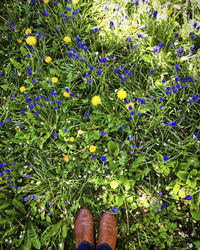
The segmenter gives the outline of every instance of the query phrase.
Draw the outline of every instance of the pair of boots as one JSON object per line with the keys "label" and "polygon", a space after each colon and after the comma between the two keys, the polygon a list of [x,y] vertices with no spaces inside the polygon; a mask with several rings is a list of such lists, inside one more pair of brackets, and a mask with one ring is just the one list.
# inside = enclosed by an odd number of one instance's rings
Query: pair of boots
{"label": "pair of boots", "polygon": [[[81,242],[89,242],[92,246],[94,249],[95,245],[94,234],[94,226],[93,217],[91,211],[87,208],[81,208],[77,214],[74,227],[76,243],[76,248],[78,248]],[[118,233],[118,220],[117,216],[113,214],[109,214],[109,212],[104,212],[101,217],[99,228],[99,235],[98,242],[96,246],[96,247],[106,245],[110,246],[111,247],[107,249],[110,249],[115,250]]]}

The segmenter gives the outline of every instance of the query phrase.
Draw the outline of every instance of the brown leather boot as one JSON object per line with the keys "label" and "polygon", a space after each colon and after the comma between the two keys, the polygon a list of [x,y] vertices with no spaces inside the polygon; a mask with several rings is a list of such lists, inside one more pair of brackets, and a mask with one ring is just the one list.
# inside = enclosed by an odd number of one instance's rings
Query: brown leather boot
{"label": "brown leather boot", "polygon": [[93,245],[93,247],[95,246],[94,239],[94,230],[93,217],[91,211],[87,208],[81,208],[77,214],[75,221],[74,229],[75,231],[76,247],[77,249],[81,242],[86,241]]}
{"label": "brown leather boot", "polygon": [[97,247],[102,244],[105,243],[106,243],[113,249],[111,250],[115,250],[118,233],[118,220],[117,216],[113,214],[109,214],[108,212],[104,212],[102,216],[100,221],[99,232],[99,236],[98,240]]}

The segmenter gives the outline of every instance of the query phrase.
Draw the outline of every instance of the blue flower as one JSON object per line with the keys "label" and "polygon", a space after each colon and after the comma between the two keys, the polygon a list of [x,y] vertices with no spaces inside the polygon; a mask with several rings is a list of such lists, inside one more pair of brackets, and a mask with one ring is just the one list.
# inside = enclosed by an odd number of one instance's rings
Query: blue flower
{"label": "blue flower", "polygon": [[85,115],[88,119],[90,117],[89,113],[88,113]]}
{"label": "blue flower", "polygon": [[147,101],[143,98],[142,100],[141,98],[141,104],[145,104],[146,102]]}
{"label": "blue flower", "polygon": [[105,157],[107,156],[102,156],[101,159],[104,163],[105,162],[107,158]]}
{"label": "blue flower", "polygon": [[101,73],[102,73],[100,69],[97,71],[98,76],[99,75],[101,75]]}
{"label": "blue flower", "polygon": [[71,11],[72,10],[71,7],[67,6],[66,9],[67,11]]}
{"label": "blue flower", "polygon": [[163,159],[164,161],[168,161],[169,159],[169,157],[168,156],[164,156]]}
{"label": "blue flower", "polygon": [[163,208],[166,208],[166,205],[164,204],[163,203],[161,207]]}
{"label": "blue flower", "polygon": [[114,207],[113,210],[114,213],[117,213],[118,209],[117,207]]}
{"label": "blue flower", "polygon": [[123,128],[123,126],[120,126],[121,131]]}
{"label": "blue flower", "polygon": [[90,65],[90,71],[94,71],[92,70],[94,69],[92,65]]}
{"label": "blue flower", "polygon": [[159,191],[158,194],[160,196],[162,196],[162,192]]}
{"label": "blue flower", "polygon": [[177,33],[173,36],[176,37],[180,36],[179,35],[179,33]]}
{"label": "blue flower", "polygon": [[13,189],[14,187],[14,185],[10,185],[10,188]]}
{"label": "blue flower", "polygon": [[58,4],[58,2],[56,1],[54,1],[54,6],[57,6]]}
{"label": "blue flower", "polygon": [[174,127],[177,125],[177,121],[175,121],[170,124],[170,125]]}
{"label": "blue flower", "polygon": [[153,206],[157,206],[157,202],[153,202]]}
{"label": "blue flower", "polygon": [[89,77],[89,73],[88,72],[84,74],[86,75],[84,76]]}
{"label": "blue flower", "polygon": [[107,135],[106,134],[104,131],[100,134],[103,136]]}
{"label": "blue flower", "polygon": [[67,129],[65,127],[64,132],[67,132]]}
{"label": "blue flower", "polygon": [[150,72],[152,75],[155,71],[156,70],[151,70]]}
{"label": "blue flower", "polygon": [[158,11],[156,10],[153,15],[154,18],[158,17],[157,16]]}
{"label": "blue flower", "polygon": [[85,60],[82,56],[81,61],[84,62],[85,62]]}

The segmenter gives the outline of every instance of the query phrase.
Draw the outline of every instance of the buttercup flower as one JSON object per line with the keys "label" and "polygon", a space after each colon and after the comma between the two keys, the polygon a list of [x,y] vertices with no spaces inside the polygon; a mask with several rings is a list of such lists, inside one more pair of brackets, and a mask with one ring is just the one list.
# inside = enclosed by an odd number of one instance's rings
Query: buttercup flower
{"label": "buttercup flower", "polygon": [[67,163],[69,161],[69,157],[66,155],[64,155],[64,159]]}
{"label": "buttercup flower", "polygon": [[71,42],[71,38],[67,36],[65,36],[63,40],[68,43]]}
{"label": "buttercup flower", "polygon": [[44,0],[44,3],[47,4],[49,3],[49,0]]}
{"label": "buttercup flower", "polygon": [[22,40],[21,39],[17,39],[18,44],[19,43],[22,43]]}
{"label": "buttercup flower", "polygon": [[74,4],[76,4],[80,1],[78,0],[72,0],[73,5]]}
{"label": "buttercup flower", "polygon": [[110,184],[111,188],[113,188],[113,189],[117,188],[119,184],[118,183],[117,181],[113,180]]}
{"label": "buttercup flower", "polygon": [[99,104],[100,104],[101,100],[99,96],[94,96],[92,99],[92,104],[95,106]]}
{"label": "buttercup flower", "polygon": [[89,152],[93,152],[92,153],[96,151],[96,146],[92,145],[91,145],[89,150],[91,151]]}
{"label": "buttercup flower", "polygon": [[52,77],[51,81],[52,79],[52,83],[57,83],[58,82],[58,78],[56,77]]}
{"label": "buttercup flower", "polygon": [[29,45],[35,45],[37,41],[35,37],[31,36],[28,36],[26,40],[26,43]]}
{"label": "buttercup flower", "polygon": [[25,34],[27,35],[32,33],[32,31],[29,27],[27,30],[26,28]]}
{"label": "buttercup flower", "polygon": [[66,92],[66,90],[63,95],[66,97],[70,97],[70,92]]}
{"label": "buttercup flower", "polygon": [[74,142],[75,138],[74,140],[74,137],[70,137],[69,141],[72,142]]}
{"label": "buttercup flower", "polygon": [[122,100],[126,98],[127,96],[126,90],[125,92],[122,88],[121,91],[120,89],[117,93],[118,98]]}
{"label": "buttercup flower", "polygon": [[49,56],[48,56],[46,57],[45,58],[45,62],[50,63],[52,60],[53,59]]}
{"label": "buttercup flower", "polygon": [[20,86],[20,91],[23,92],[26,90],[24,86],[22,86],[21,88]]}

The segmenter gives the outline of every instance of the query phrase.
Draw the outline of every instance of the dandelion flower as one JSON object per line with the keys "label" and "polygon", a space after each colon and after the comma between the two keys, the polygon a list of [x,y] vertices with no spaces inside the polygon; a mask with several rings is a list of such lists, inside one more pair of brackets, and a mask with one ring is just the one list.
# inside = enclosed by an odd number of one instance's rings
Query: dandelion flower
{"label": "dandelion flower", "polygon": [[99,96],[94,96],[92,99],[92,104],[95,106],[99,104],[100,104],[101,100]]}
{"label": "dandelion flower", "polygon": [[49,0],[44,0],[44,3],[47,4],[49,3]]}
{"label": "dandelion flower", "polygon": [[35,45],[37,41],[35,37],[33,36],[28,36],[26,40],[26,43],[29,45]]}
{"label": "dandelion flower", "polygon": [[25,34],[27,35],[32,33],[32,31],[29,27],[27,30],[26,28]]}
{"label": "dandelion flower", "polygon": [[110,184],[111,188],[116,189],[118,186],[119,185],[117,181],[113,180]]}
{"label": "dandelion flower", "polygon": [[136,30],[136,26],[131,26],[131,28],[134,32]]}
{"label": "dandelion flower", "polygon": [[51,81],[52,79],[52,83],[57,83],[58,82],[58,78],[56,77],[52,77]]}
{"label": "dandelion flower", "polygon": [[72,142],[74,142],[75,138],[74,140],[74,137],[70,137],[69,141]]}
{"label": "dandelion flower", "polygon": [[18,44],[19,43],[22,43],[22,40],[21,39],[17,39]]}
{"label": "dandelion flower", "polygon": [[23,92],[26,90],[24,86],[22,86],[21,88],[20,86],[20,91]]}
{"label": "dandelion flower", "polygon": [[64,155],[64,159],[67,163],[69,161],[69,157],[66,155]]}
{"label": "dandelion flower", "polygon": [[52,60],[53,59],[49,56],[48,56],[46,57],[45,58],[45,62],[50,63]]}
{"label": "dandelion flower", "polygon": [[66,90],[63,95],[66,97],[70,97],[70,92],[66,92]]}
{"label": "dandelion flower", "polygon": [[[126,107],[129,111],[130,110],[134,108],[134,104],[135,103],[131,102],[127,104],[126,103]],[[131,107],[132,107],[132,108],[131,109]]]}
{"label": "dandelion flower", "polygon": [[67,36],[65,36],[63,40],[67,43],[71,42],[71,38]]}
{"label": "dandelion flower", "polygon": [[125,92],[123,89],[120,89],[117,93],[118,98],[122,100],[126,98],[127,96],[126,90]]}
{"label": "dandelion flower", "polygon": [[91,151],[89,152],[93,152],[92,153],[96,151],[96,146],[92,145],[91,145],[89,150]]}

